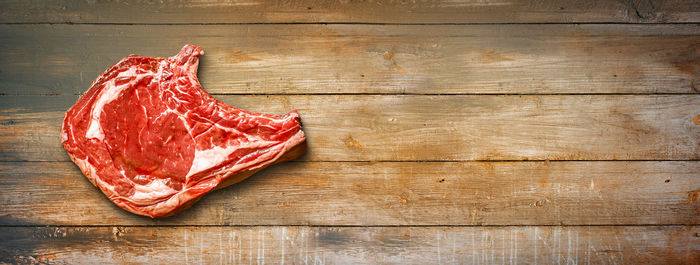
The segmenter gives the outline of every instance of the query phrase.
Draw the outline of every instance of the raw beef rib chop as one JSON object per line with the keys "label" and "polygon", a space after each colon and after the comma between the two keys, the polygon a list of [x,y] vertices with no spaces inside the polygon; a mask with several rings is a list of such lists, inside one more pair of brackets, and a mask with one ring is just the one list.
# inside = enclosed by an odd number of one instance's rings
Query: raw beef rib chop
{"label": "raw beef rib chop", "polygon": [[91,86],[65,114],[61,132],[61,142],[71,158],[79,167],[85,176],[111,200],[119,206],[133,213],[154,218],[172,215],[191,206],[207,192],[239,182],[259,170],[274,163],[296,158],[305,152],[305,136],[301,128],[300,118],[296,111],[281,115],[264,114],[234,108],[215,99],[203,90],[197,79],[198,57],[204,53],[198,46],[186,45],[176,56],[166,59],[129,55],[102,73]]}

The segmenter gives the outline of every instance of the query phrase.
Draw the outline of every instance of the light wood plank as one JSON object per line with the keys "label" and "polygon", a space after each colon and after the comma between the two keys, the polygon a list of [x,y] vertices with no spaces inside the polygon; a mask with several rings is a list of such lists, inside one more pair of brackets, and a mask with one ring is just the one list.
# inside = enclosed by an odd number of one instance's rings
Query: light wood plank
{"label": "light wood plank", "polygon": [[503,23],[524,22],[528,23],[559,22],[571,23],[586,22],[700,22],[700,6],[696,1],[688,0],[653,1],[639,0],[617,1],[595,0],[591,1],[519,0],[394,1],[390,0],[362,1],[321,1],[251,0],[229,1],[213,0],[191,1],[140,1],[136,0],[114,1],[23,1],[3,1],[0,5],[0,22],[25,23],[29,22],[78,23],[270,23],[313,22],[428,23]]}
{"label": "light wood plank", "polygon": [[58,227],[2,227],[0,233],[0,262],[17,263],[34,263],[39,262],[121,264],[133,263],[166,264],[180,263],[186,264],[364,264],[590,264],[695,264],[700,258],[700,228],[696,226],[688,227],[650,227],[368,227],[110,227],[90,228]]}
{"label": "light wood plank", "polygon": [[[300,158],[305,161],[396,161],[437,160],[442,161],[487,160],[700,160],[700,95],[636,95],[632,96],[606,95],[543,95],[517,96],[471,95],[420,96],[410,95],[306,95],[284,96],[216,96],[227,104],[249,110],[273,113],[282,113],[295,109],[299,110],[308,140],[309,152]],[[0,161],[70,161],[59,142],[59,133],[64,111],[74,103],[78,96],[0,96]]]}
{"label": "light wood plank", "polygon": [[674,162],[610,162],[382,162],[378,163],[336,162],[289,162],[263,170],[244,182],[207,195],[192,208],[174,217],[154,220],[126,212],[109,201],[87,181],[72,163],[4,162],[0,166],[0,225],[304,225],[533,225],[682,224],[698,224],[700,220],[700,201],[696,198],[700,190],[700,161]]}
{"label": "light wood plank", "polygon": [[700,91],[700,24],[684,25],[355,25],[187,25],[170,26],[138,25],[0,25],[0,87],[2,94],[82,94],[102,71],[127,55],[133,53],[149,56],[172,57],[186,42],[202,46],[206,53],[203,57],[199,75],[205,89],[215,94],[404,93],[430,94],[451,93],[461,94],[651,93],[695,93]]}

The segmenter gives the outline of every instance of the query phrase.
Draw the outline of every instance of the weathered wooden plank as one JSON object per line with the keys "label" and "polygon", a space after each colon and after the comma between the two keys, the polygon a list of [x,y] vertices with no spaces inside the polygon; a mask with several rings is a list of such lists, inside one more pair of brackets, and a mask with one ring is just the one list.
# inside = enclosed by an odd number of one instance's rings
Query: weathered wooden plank
{"label": "weathered wooden plank", "polygon": [[185,264],[373,264],[608,264],[695,264],[700,258],[700,228],[679,226],[664,227],[653,226],[649,227],[107,227],[91,228],[69,227],[0,227],[0,262],[15,263],[50,262],[54,263],[129,264],[133,263],[166,264],[180,263]]}
{"label": "weathered wooden plank", "polygon": [[71,162],[0,162],[0,225],[309,225],[555,225],[562,224],[585,225],[630,224],[698,224],[700,220],[700,202],[697,195],[700,191],[700,161],[632,162],[602,162],[386,162],[372,163],[350,162],[294,162],[278,165],[262,171],[244,182],[208,195],[192,208],[174,217],[156,220],[131,214],[115,206],[87,181]]}
{"label": "weathered wooden plank", "polygon": [[637,0],[625,1],[613,1],[597,0],[591,1],[517,0],[397,1],[388,0],[368,1],[316,1],[254,0],[232,1],[211,0],[197,1],[139,1],[135,0],[117,1],[3,1],[0,5],[0,23],[72,22],[77,23],[288,23],[292,22],[415,23],[504,23],[524,22],[528,23],[567,22],[700,22],[700,5],[695,1],[686,0],[654,1]]}
{"label": "weathered wooden plank", "polygon": [[445,93],[493,94],[620,93],[696,93],[700,86],[700,24],[684,25],[377,25],[131,25],[0,25],[0,88],[2,94],[75,94],[84,92],[100,72],[130,53],[165,57],[173,55],[186,43],[201,45],[205,50],[200,71],[201,83],[209,92],[218,94],[399,93],[436,94]]}
{"label": "weathered wooden plank", "polygon": [[[466,95],[421,96],[411,95],[304,95],[282,96],[229,96],[216,96],[224,102],[241,108],[270,113],[282,113],[295,109],[299,110],[308,140],[309,152],[300,158],[305,161],[332,161],[504,160],[700,160],[700,95],[536,95],[522,96]],[[64,111],[75,102],[77,96],[0,96],[0,161],[70,161],[59,143],[59,133]]]}

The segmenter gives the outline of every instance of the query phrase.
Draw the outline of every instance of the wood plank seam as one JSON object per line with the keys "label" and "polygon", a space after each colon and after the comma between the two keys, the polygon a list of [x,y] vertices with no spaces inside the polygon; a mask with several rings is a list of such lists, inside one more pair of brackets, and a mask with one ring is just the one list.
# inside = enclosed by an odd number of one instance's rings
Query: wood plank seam
{"label": "wood plank seam", "polygon": [[184,26],[188,25],[201,26],[215,26],[238,25],[345,25],[390,26],[464,26],[487,25],[651,25],[698,25],[700,22],[669,22],[665,23],[661,22],[573,22],[485,22],[481,23],[477,22],[471,23],[384,23],[362,22],[268,22],[251,22],[229,23],[127,23],[105,22],[0,22],[0,25],[83,25],[128,26],[132,25],[155,26]]}
{"label": "wood plank seam", "polygon": [[548,224],[526,225],[447,225],[443,224],[437,225],[318,225],[296,224],[272,225],[261,224],[251,225],[237,225],[233,224],[229,225],[172,225],[168,224],[148,225],[111,224],[105,225],[63,225],[59,224],[53,225],[12,225],[0,224],[0,227],[34,228],[39,227],[53,228],[58,227],[81,228],[129,227],[138,228],[146,228],[169,227],[167,228],[208,227],[253,228],[258,227],[289,227],[312,228],[413,228],[440,228],[444,227],[473,228],[487,228],[530,227],[655,227],[659,226],[668,227],[685,227],[700,226],[700,223],[676,224],[667,224],[662,223],[658,224]]}
{"label": "wood plank seam", "polygon": [[[148,23],[280,23],[329,23],[345,21],[351,23],[417,23],[546,22],[581,23],[590,22],[656,23],[677,22],[698,22],[697,12],[698,6],[694,1],[645,1],[635,0],[613,1],[554,1],[550,0],[528,1],[517,0],[455,1],[292,1],[266,0],[247,0],[245,4],[220,1],[174,2],[148,3],[127,0],[116,2],[98,2],[82,3],[71,1],[56,1],[50,5],[27,4],[22,1],[5,1],[0,5],[3,10],[1,22],[67,22]],[[124,10],[119,13],[108,10]]]}

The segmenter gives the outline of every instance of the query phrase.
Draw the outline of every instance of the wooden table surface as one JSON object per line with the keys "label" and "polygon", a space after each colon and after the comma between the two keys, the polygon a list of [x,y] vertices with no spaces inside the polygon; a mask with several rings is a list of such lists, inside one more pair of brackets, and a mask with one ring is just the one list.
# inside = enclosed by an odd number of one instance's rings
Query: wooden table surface
{"label": "wooden table surface", "polygon": [[[0,263],[176,264],[195,263],[238,264],[517,264],[700,264],[700,1],[648,0],[602,1],[494,0],[412,1],[283,1],[279,0],[197,1],[54,1],[1,1],[0,10]],[[205,89],[223,102],[246,109],[277,114],[299,109],[308,138],[309,152],[298,160],[270,167],[242,183],[208,194],[194,207],[174,217],[154,220],[128,213],[111,203],[85,179],[60,146],[58,134],[63,114],[104,69],[130,53],[161,57],[172,56],[187,42],[204,48],[199,77]]]}

